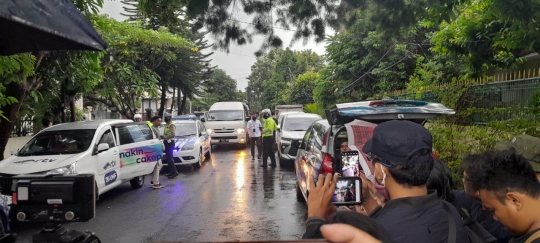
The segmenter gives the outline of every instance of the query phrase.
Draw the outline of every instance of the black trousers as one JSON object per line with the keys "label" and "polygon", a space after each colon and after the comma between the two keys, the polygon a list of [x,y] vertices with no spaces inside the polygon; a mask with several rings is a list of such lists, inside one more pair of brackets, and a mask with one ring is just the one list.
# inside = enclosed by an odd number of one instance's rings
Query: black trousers
{"label": "black trousers", "polygon": [[262,141],[261,137],[251,137],[250,140],[251,154],[254,159],[256,157],[255,150],[255,143],[257,147],[257,157],[261,157],[262,151]]}
{"label": "black trousers", "polygon": [[178,173],[174,162],[173,156],[174,142],[168,143],[169,142],[164,142],[165,147],[166,159],[165,163],[166,162],[168,166],[169,173],[174,174]]}
{"label": "black trousers", "polygon": [[269,136],[267,137],[263,137],[263,165],[266,165],[268,157],[270,157],[271,163],[271,165],[276,165],[276,161],[275,154],[273,150],[274,139],[273,136]]}

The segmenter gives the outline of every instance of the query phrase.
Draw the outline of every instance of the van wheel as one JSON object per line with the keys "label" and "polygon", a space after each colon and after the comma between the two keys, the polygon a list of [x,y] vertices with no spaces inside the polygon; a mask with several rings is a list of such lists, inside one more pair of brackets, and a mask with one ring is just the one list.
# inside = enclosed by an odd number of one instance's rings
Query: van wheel
{"label": "van wheel", "polygon": [[302,202],[305,203],[305,199],[303,195],[299,185],[297,181],[296,194],[296,198],[298,202]]}
{"label": "van wheel", "polygon": [[199,155],[198,162],[193,164],[193,166],[195,169],[199,169],[201,166],[203,156],[202,153],[202,149],[200,149]]}
{"label": "van wheel", "polygon": [[136,177],[131,180],[130,179],[130,183],[133,189],[137,189],[141,188],[144,184],[145,176],[138,176]]}

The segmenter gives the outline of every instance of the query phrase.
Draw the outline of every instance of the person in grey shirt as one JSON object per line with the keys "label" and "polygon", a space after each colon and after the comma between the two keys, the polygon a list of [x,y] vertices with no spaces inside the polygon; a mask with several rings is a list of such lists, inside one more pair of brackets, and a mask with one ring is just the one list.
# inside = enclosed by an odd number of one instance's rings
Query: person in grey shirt
{"label": "person in grey shirt", "polygon": [[[156,165],[152,174],[152,179],[151,183],[153,188],[156,189],[160,189],[165,187],[159,183],[159,174],[162,167],[162,163],[161,159],[157,161]],[[152,127],[151,125],[152,132],[153,131],[157,138],[160,138],[161,133],[160,135],[159,127],[161,124],[162,120],[160,116],[155,116],[151,118]]]}

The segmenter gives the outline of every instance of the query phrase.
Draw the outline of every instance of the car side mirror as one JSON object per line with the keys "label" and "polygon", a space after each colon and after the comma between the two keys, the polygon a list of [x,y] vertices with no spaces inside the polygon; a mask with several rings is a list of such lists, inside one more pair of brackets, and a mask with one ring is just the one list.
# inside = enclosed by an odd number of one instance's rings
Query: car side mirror
{"label": "car side mirror", "polygon": [[109,146],[107,143],[102,143],[98,145],[97,149],[97,153],[101,153],[101,152],[109,150],[110,147]]}
{"label": "car side mirror", "polygon": [[246,117],[245,120],[246,122],[252,119],[250,117]]}
{"label": "car side mirror", "polygon": [[201,136],[206,136],[209,134],[206,132],[201,132]]}
{"label": "car side mirror", "polygon": [[207,120],[204,118],[199,119],[202,121],[200,122],[205,122]]}
{"label": "car side mirror", "polygon": [[16,154],[19,150],[19,149],[15,150],[12,150],[10,153],[12,156]]}

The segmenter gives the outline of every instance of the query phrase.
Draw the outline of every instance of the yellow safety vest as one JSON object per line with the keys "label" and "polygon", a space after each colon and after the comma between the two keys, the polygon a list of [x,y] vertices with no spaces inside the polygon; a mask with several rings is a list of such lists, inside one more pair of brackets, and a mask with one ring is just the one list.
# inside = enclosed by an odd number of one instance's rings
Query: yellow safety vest
{"label": "yellow safety vest", "polygon": [[[172,134],[172,131],[170,129],[171,125],[174,126],[175,126],[174,123],[171,122],[171,123],[166,124],[164,131],[164,136],[166,137]],[[168,142],[172,142],[173,139],[169,139]]]}
{"label": "yellow safety vest", "polygon": [[147,121],[147,124],[150,126],[148,127],[153,127],[153,123],[149,121]]}
{"label": "yellow safety vest", "polygon": [[269,119],[264,119],[263,128],[263,132],[262,137],[266,137],[273,136],[274,130],[275,132],[277,130],[277,126],[273,118],[271,117],[267,118]]}

